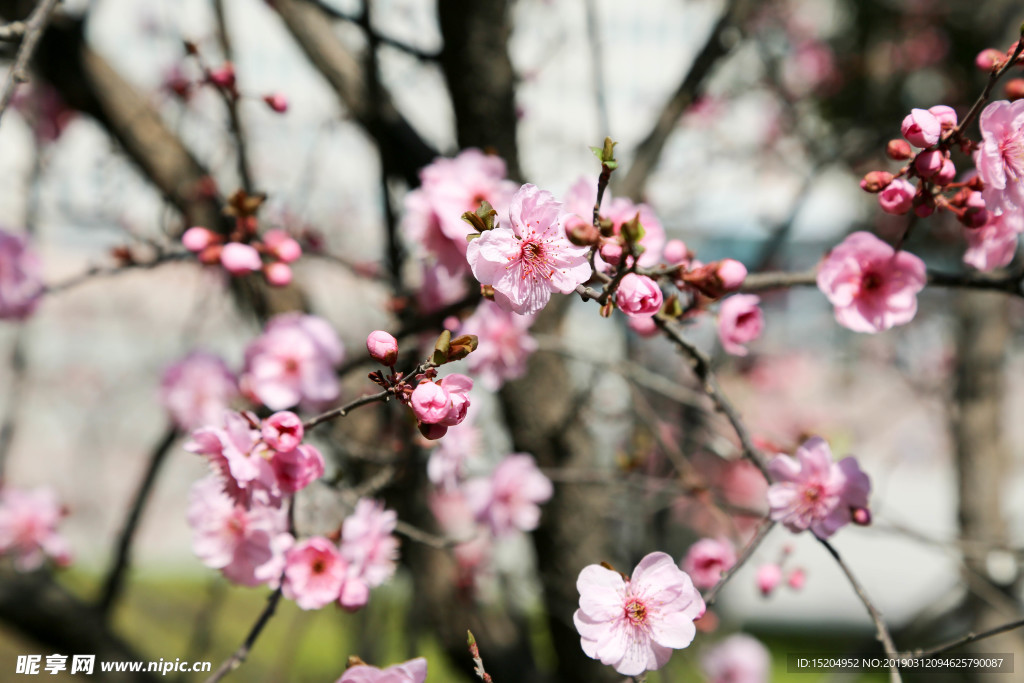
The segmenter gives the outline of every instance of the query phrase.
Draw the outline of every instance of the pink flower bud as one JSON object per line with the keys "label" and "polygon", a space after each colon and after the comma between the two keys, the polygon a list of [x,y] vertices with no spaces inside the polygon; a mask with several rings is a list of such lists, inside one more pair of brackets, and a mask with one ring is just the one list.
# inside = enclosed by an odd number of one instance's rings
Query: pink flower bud
{"label": "pink flower bud", "polygon": [[741,287],[746,277],[748,271],[744,265],[738,261],[731,259],[725,259],[717,263],[716,273],[725,291],[733,291]]}
{"label": "pink flower bud", "polygon": [[958,119],[956,112],[953,108],[947,105],[936,105],[927,110],[939,120],[941,127],[943,131],[957,127]]}
{"label": "pink flower bud", "polygon": [[262,422],[261,433],[263,441],[273,450],[286,452],[296,449],[302,441],[304,434],[304,429],[302,421],[295,413],[288,411],[281,411],[273,414]]}
{"label": "pink flower bud", "polygon": [[788,585],[794,590],[801,590],[804,586],[806,582],[806,574],[804,570],[800,568],[796,568],[789,573],[787,580]]}
{"label": "pink flower bud", "polygon": [[922,109],[913,109],[911,113],[906,116],[902,123],[901,130],[905,138],[914,146],[924,148],[935,144],[939,139],[942,128],[940,121],[929,111]]}
{"label": "pink flower bud", "polygon": [[937,150],[930,150],[919,153],[914,163],[915,169],[922,178],[929,178],[939,171],[942,167],[944,160],[943,153]]}
{"label": "pink flower bud", "polygon": [[890,159],[899,161],[909,159],[913,154],[912,149],[907,141],[900,139],[893,139],[888,142],[886,152]]}
{"label": "pink flower bud", "polygon": [[1024,98],[1024,78],[1015,78],[1006,82],[1004,89],[1007,99],[1014,101]]}
{"label": "pink flower bud", "polygon": [[780,566],[776,564],[767,564],[760,566],[756,574],[756,581],[761,594],[766,597],[771,594],[782,580],[782,572]]}
{"label": "pink flower bud", "polygon": [[224,64],[210,71],[208,78],[210,82],[219,87],[227,89],[233,88],[236,81],[234,68],[232,62],[225,62]]}
{"label": "pink flower bud", "polygon": [[438,384],[428,381],[424,381],[417,386],[410,398],[410,404],[414,414],[419,421],[426,424],[436,424],[442,422],[452,409],[452,400],[447,390]]}
{"label": "pink flower bud", "polygon": [[879,192],[889,185],[893,179],[893,174],[883,171],[871,171],[864,176],[860,183],[861,190],[871,193],[875,193]]}
{"label": "pink flower bud", "polygon": [[276,451],[271,460],[271,464],[277,479],[278,486],[286,493],[294,493],[304,488],[323,475],[325,466],[323,457],[316,448],[305,443],[290,451]]}
{"label": "pink flower bud", "polygon": [[687,247],[683,241],[677,239],[673,239],[666,242],[663,252],[663,256],[666,262],[670,264],[675,264],[682,263],[688,260],[689,254]]}
{"label": "pink flower bud", "polygon": [[599,252],[602,259],[607,263],[614,266],[620,262],[623,250],[621,245],[614,241],[607,241],[601,245]]}
{"label": "pink flower bud", "polygon": [[914,213],[917,217],[924,218],[933,214],[935,210],[935,205],[930,201],[926,201],[928,202],[916,203],[913,208]]}
{"label": "pink flower bud", "polygon": [[441,424],[434,424],[418,423],[418,429],[423,437],[428,440],[436,440],[442,438],[448,432],[448,427]]}
{"label": "pink flower bud", "polygon": [[575,214],[570,214],[566,220],[565,225],[566,235],[571,243],[577,246],[592,246],[597,244],[601,238],[599,230],[594,226],[592,222],[586,220]]}
{"label": "pink flower bud", "polygon": [[291,267],[284,263],[278,262],[264,265],[264,275],[267,281],[271,286],[280,287],[287,286],[292,280],[293,273]]}
{"label": "pink flower bud", "polygon": [[979,228],[985,225],[989,219],[989,214],[982,193],[978,192],[971,192],[965,203],[965,211],[959,219],[962,224],[969,228]]}
{"label": "pink flower bud", "polygon": [[220,263],[221,254],[224,246],[220,244],[212,244],[200,251],[197,255],[199,261],[204,264],[209,265],[214,265]]}
{"label": "pink flower bud", "polygon": [[220,256],[221,265],[232,275],[241,275],[261,269],[262,263],[258,251],[250,245],[235,242],[231,242],[223,246]]}
{"label": "pink flower bud", "polygon": [[651,317],[659,311],[663,302],[663,295],[657,283],[649,277],[628,272],[620,281],[616,296],[616,304],[626,315],[635,316]]}
{"label": "pink flower bud", "polygon": [[993,71],[997,66],[1001,65],[1004,59],[1004,53],[994,48],[989,48],[982,51],[976,56],[975,61],[976,67],[983,71]]}
{"label": "pink flower bud", "polygon": [[907,213],[912,207],[913,203],[913,198],[916,192],[915,187],[909,182],[903,179],[894,179],[878,196],[879,203],[884,212],[898,215]]}
{"label": "pink flower bud", "polygon": [[302,254],[302,249],[300,244],[290,235],[286,231],[274,229],[266,232],[263,237],[263,242],[271,253],[284,263],[291,263],[299,259]]}
{"label": "pink flower bud", "polygon": [[950,184],[955,180],[956,174],[956,167],[950,158],[945,158],[942,166],[932,179],[937,185],[944,186]]}
{"label": "pink flower bud", "polygon": [[871,524],[872,516],[869,509],[865,508],[854,508],[852,511],[852,522],[863,527]]}
{"label": "pink flower bud", "polygon": [[284,113],[287,111],[289,104],[288,99],[283,94],[277,93],[264,95],[263,99],[270,109],[277,113]]}
{"label": "pink flower bud", "polygon": [[398,344],[396,339],[386,331],[376,330],[369,334],[366,341],[366,345],[371,358],[385,366],[392,367],[396,363],[398,355]]}
{"label": "pink flower bud", "polygon": [[449,427],[459,425],[466,417],[470,406],[469,393],[473,385],[473,380],[467,376],[456,373],[441,379],[440,385],[448,394],[451,402],[451,406],[444,418],[438,423]]}
{"label": "pink flower bud", "polygon": [[186,230],[182,236],[182,243],[185,248],[191,252],[198,253],[207,247],[220,241],[219,235],[204,227],[195,226]]}

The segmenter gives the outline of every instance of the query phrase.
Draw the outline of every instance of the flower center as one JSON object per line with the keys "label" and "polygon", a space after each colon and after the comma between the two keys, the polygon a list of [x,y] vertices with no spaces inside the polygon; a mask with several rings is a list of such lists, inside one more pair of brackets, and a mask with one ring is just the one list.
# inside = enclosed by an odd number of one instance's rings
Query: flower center
{"label": "flower center", "polygon": [[1014,133],[1004,138],[999,145],[999,149],[1001,160],[1008,175],[1016,182],[1020,182],[1024,177],[1024,131],[1015,131]]}
{"label": "flower center", "polygon": [[878,289],[882,286],[882,278],[877,273],[869,272],[862,279],[862,290],[867,291],[872,291]]}
{"label": "flower center", "polygon": [[816,504],[822,496],[822,491],[820,485],[810,485],[804,490],[803,495],[806,502],[812,505]]}
{"label": "flower center", "polygon": [[625,614],[630,621],[639,626],[645,624],[647,617],[647,607],[640,601],[634,598],[625,605]]}
{"label": "flower center", "polygon": [[312,563],[311,570],[313,574],[323,574],[326,568],[326,564],[322,558],[318,558]]}
{"label": "flower center", "polygon": [[529,277],[551,278],[554,269],[548,259],[544,244],[535,237],[531,237],[523,240],[518,258],[513,258],[509,261],[521,263],[522,271],[522,276],[524,280]]}

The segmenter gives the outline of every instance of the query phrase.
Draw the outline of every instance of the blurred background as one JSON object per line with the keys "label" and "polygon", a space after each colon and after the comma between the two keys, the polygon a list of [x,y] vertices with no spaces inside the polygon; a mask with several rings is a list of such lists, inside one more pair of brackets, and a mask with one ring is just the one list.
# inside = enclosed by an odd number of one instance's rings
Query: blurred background
{"label": "blurred background", "polygon": [[[702,261],[737,257],[753,272],[809,270],[850,231],[870,230],[892,242],[907,230],[907,218],[884,215],[856,182],[866,171],[892,168],[883,151],[910,108],[947,104],[964,113],[986,84],[974,55],[1010,46],[1024,17],[1018,2],[653,0],[629,4],[607,0],[65,0],[55,13],[0,128],[0,226],[30,235],[42,257],[46,283],[74,283],[47,295],[31,320],[0,325],[0,461],[6,486],[54,486],[70,512],[63,525],[77,559],[70,569],[19,577],[5,568],[0,596],[0,680],[10,677],[16,653],[108,648],[146,658],[223,660],[237,646],[263,606],[267,590],[233,588],[194,558],[185,513],[188,488],[207,468],[173,439],[134,540],[123,594],[106,614],[93,610],[139,481],[169,432],[158,397],[161,372],[194,348],[206,348],[240,369],[245,348],[273,313],[300,308],[328,319],[346,346],[343,400],[369,391],[362,342],[371,329],[406,330],[409,346],[437,335],[442,320],[416,301],[425,254],[398,229],[422,166],[474,146],[502,156],[512,177],[563,196],[580,177],[595,183],[599,167],[589,149],[608,135],[618,142],[611,194],[650,204],[670,238],[681,239]],[[654,549],[681,558],[697,538],[725,534],[742,543],[763,511],[763,487],[739,469],[734,435],[705,399],[688,365],[665,339],[640,339],[619,316],[601,320],[593,306],[565,296],[537,318],[528,374],[497,392],[473,392],[482,439],[470,467],[483,472],[512,450],[532,453],[557,487],[537,532],[501,543],[482,587],[468,596],[455,590],[450,554],[403,538],[402,569],[363,612],[279,610],[237,681],[334,681],[351,653],[380,666],[426,654],[434,681],[472,680],[463,633],[472,627],[495,681],[602,681],[622,678],[583,655],[571,621],[579,568],[607,559],[623,570]],[[834,543],[882,611],[900,649],[913,649],[1021,618],[1023,391],[1011,380],[1021,375],[1021,301],[999,293],[928,289],[913,323],[879,335],[857,335],[837,325],[821,292],[799,288],[762,294],[767,330],[744,359],[722,353],[710,318],[689,327],[689,338],[711,354],[724,387],[767,452],[792,452],[806,434],[824,435],[838,457],[854,453],[873,480],[873,525],[841,531]],[[882,680],[884,675],[787,674],[785,655],[794,652],[880,652],[869,617],[834,561],[813,539],[777,528],[721,595],[713,627],[648,682],[698,679],[701,651],[731,632],[758,636],[773,652],[772,680]],[[259,222],[300,235],[308,251],[284,292],[230,280],[190,259],[75,280],[90,268],[117,266],[125,248],[139,260],[174,250],[186,226],[222,226],[223,198],[245,185],[268,195]],[[392,405],[362,410],[320,438],[325,454],[352,485],[382,468],[381,450],[406,465],[381,496],[416,526],[435,528],[426,503],[425,447]],[[905,245],[939,272],[964,272],[962,227],[944,214],[915,222]],[[754,579],[758,567],[781,559],[806,573],[806,585],[762,596]],[[203,81],[202,66],[233,62],[241,98],[232,106]],[[307,520],[331,514],[334,491],[326,485],[301,501]],[[979,643],[978,652],[1024,652],[1019,633]],[[0,0],[0,18],[22,19],[36,3]],[[703,474],[703,496],[686,484],[677,456]],[[288,112],[278,114],[262,98],[284,95]],[[85,642],[67,623],[98,624]],[[970,680],[970,673],[940,678],[907,674],[905,680]],[[469,296],[453,313],[465,318],[477,303]],[[720,507],[722,495],[748,516]],[[19,44],[0,45],[11,60]]]}

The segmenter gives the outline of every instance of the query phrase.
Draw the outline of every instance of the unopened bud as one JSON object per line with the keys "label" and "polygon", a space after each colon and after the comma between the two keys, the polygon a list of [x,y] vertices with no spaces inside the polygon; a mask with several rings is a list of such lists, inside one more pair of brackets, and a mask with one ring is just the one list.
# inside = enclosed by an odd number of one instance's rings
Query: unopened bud
{"label": "unopened bud", "polygon": [[1004,53],[994,48],[990,48],[984,50],[977,55],[975,59],[975,63],[976,67],[983,71],[991,71],[1001,65],[1004,59]]}
{"label": "unopened bud", "polygon": [[213,265],[220,262],[221,252],[223,249],[223,245],[219,244],[212,244],[198,253],[198,260],[202,263],[208,265]]}
{"label": "unopened bud", "polygon": [[738,289],[743,284],[748,272],[745,266],[738,261],[731,259],[724,259],[717,264],[716,274],[726,292]]}
{"label": "unopened bud", "polygon": [[633,245],[639,242],[645,235],[645,230],[640,222],[640,216],[639,212],[629,221],[622,224],[621,231],[621,236],[625,239],[627,244]]}
{"label": "unopened bud", "polygon": [[1014,101],[1024,98],[1024,78],[1015,78],[1010,80],[1005,84],[1004,88],[1007,99]]}
{"label": "unopened bud", "polygon": [[290,266],[282,262],[275,262],[264,265],[263,270],[267,283],[276,287],[284,287],[291,283],[293,276],[293,272]]}
{"label": "unopened bud", "polygon": [[587,221],[576,215],[572,214],[567,218],[565,228],[567,237],[571,243],[577,246],[592,246],[598,243],[601,237],[599,231],[591,222]]}
{"label": "unopened bud", "polygon": [[370,333],[367,338],[366,343],[367,349],[371,357],[377,362],[389,367],[393,367],[397,361],[398,353],[398,344],[396,339],[390,334],[385,331],[377,330]]}
{"label": "unopened bud", "polygon": [[461,360],[477,349],[479,342],[477,335],[461,335],[451,340],[447,359],[449,362],[454,361]]}
{"label": "unopened bud", "polygon": [[236,81],[234,68],[232,62],[225,62],[224,64],[210,71],[208,77],[209,81],[215,85],[222,88],[229,89],[233,88]]}
{"label": "unopened bud", "polygon": [[442,365],[447,362],[451,346],[452,335],[450,330],[444,330],[436,340],[432,357],[432,362],[436,365]]}
{"label": "unopened bud", "polygon": [[218,243],[220,239],[219,235],[204,227],[196,226],[186,230],[182,236],[182,244],[188,250],[195,253],[201,252],[209,246]]}
{"label": "unopened bud", "polygon": [[889,185],[893,179],[893,174],[883,171],[873,171],[866,174],[860,182],[860,187],[865,191],[871,193],[875,193],[879,192]]}
{"label": "unopened bud", "polygon": [[277,113],[284,113],[287,111],[289,104],[288,99],[283,94],[276,93],[266,95],[262,98],[270,109]]}
{"label": "unopened bud", "polygon": [[419,423],[417,426],[422,436],[428,440],[436,440],[442,438],[446,433],[449,427],[439,424],[433,424]]}
{"label": "unopened bud", "polygon": [[607,263],[614,266],[619,264],[622,257],[623,249],[619,243],[612,241],[608,241],[602,244],[599,251],[602,259]]}
{"label": "unopened bud", "polygon": [[911,146],[906,140],[900,139],[893,139],[888,142],[886,151],[888,158],[899,161],[909,159],[913,154]]}
{"label": "unopened bud", "polygon": [[937,150],[927,150],[919,154],[915,160],[914,167],[918,174],[923,178],[929,178],[941,169],[945,159],[943,153]]}
{"label": "unopened bud", "polygon": [[666,262],[670,264],[676,264],[686,262],[689,258],[689,252],[687,246],[683,241],[676,239],[672,239],[667,242],[663,250],[663,256]]}
{"label": "unopened bud", "polygon": [[872,516],[869,509],[865,508],[853,508],[851,511],[851,515],[853,523],[862,526],[870,525],[872,520]]}

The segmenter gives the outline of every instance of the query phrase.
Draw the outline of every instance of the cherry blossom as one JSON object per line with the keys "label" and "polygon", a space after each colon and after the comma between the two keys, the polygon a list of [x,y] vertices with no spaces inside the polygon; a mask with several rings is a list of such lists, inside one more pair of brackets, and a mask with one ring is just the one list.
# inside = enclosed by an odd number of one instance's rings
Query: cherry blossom
{"label": "cherry blossom", "polygon": [[916,256],[904,251],[896,252],[892,247],[870,233],[861,231],[853,233],[831,251],[820,268],[817,277],[817,285],[835,307],[835,316],[838,323],[857,332],[875,333],[911,321],[918,310],[916,295],[926,284],[926,271],[924,262]]}
{"label": "cherry blossom", "polygon": [[928,147],[938,142],[942,129],[942,123],[934,114],[927,110],[919,109],[914,109],[904,118],[901,128],[903,135],[912,145],[922,148]]}
{"label": "cherry blossom", "polygon": [[40,262],[35,252],[29,245],[27,237],[0,230],[0,319],[23,320],[33,313],[44,290]]}
{"label": "cherry blossom", "polygon": [[459,334],[475,334],[480,340],[479,346],[467,359],[467,365],[470,371],[479,377],[483,385],[490,391],[496,391],[508,380],[519,378],[525,374],[528,358],[538,347],[537,342],[527,333],[533,322],[533,315],[518,315],[502,309],[495,303],[484,300],[470,317],[465,320]]}
{"label": "cherry blossom", "polygon": [[[612,229],[615,236],[620,235],[623,224],[632,220],[639,212],[640,222],[644,229],[644,235],[639,241],[639,245],[643,248],[643,252],[637,260],[638,265],[645,268],[656,266],[660,261],[665,243],[665,234],[662,224],[650,207],[645,204],[636,204],[625,198],[613,198],[610,192],[606,191],[603,198],[601,216],[612,222]],[[593,209],[598,191],[593,178],[581,177],[564,195],[565,206],[567,211],[580,217],[588,222],[592,222]],[[600,270],[608,270],[608,266],[598,257],[594,265]]]}
{"label": "cherry blossom", "polygon": [[294,541],[287,530],[286,510],[272,506],[255,504],[248,508],[236,502],[224,492],[222,479],[212,475],[195,482],[189,494],[188,521],[193,533],[192,550],[206,566],[220,570],[226,578],[242,585],[276,584],[285,566],[285,554]]}
{"label": "cherry blossom", "polygon": [[247,346],[245,354],[245,365],[241,381],[244,391],[274,411],[293,407],[301,403],[317,407],[336,400],[340,392],[334,368],[343,360],[343,350],[337,335],[327,322],[319,317],[297,313],[286,313],[274,317],[268,322],[262,335]]}
{"label": "cherry blossom", "polygon": [[368,352],[375,361],[389,367],[394,366],[398,356],[398,345],[397,341],[393,336],[386,332],[381,330],[377,330],[370,333],[367,338],[366,343]]}
{"label": "cherry blossom", "polygon": [[649,277],[628,272],[620,281],[616,297],[616,305],[627,315],[633,317],[651,317],[659,311],[663,302],[663,294],[657,283]]}
{"label": "cherry blossom", "polygon": [[963,233],[968,243],[968,248],[962,257],[965,263],[981,271],[988,271],[1008,265],[1015,256],[1020,235],[1024,232],[1024,211],[1015,209],[1002,214],[989,213],[986,222],[979,228],[964,228]]}
{"label": "cherry blossom", "polygon": [[701,666],[709,683],[769,683],[771,670],[771,659],[769,651],[760,641],[748,635],[740,633],[729,636],[707,651],[701,659]]}
{"label": "cherry blossom", "polygon": [[278,488],[285,493],[293,493],[303,489],[323,475],[325,466],[322,454],[313,446],[309,444],[304,444],[288,451],[276,451],[270,459],[270,463],[275,475]]}
{"label": "cherry blossom", "polygon": [[195,430],[184,447],[187,451],[205,456],[215,471],[226,479],[225,489],[240,501],[246,497],[241,493],[256,488],[272,489],[276,484],[276,478],[266,456],[270,455],[262,441],[260,432],[253,428],[253,422],[243,414],[228,411],[223,414],[220,427],[208,426]]}
{"label": "cherry blossom", "polygon": [[391,578],[395,570],[399,546],[398,539],[392,535],[397,523],[397,516],[395,512],[384,508],[383,504],[370,499],[363,498],[358,501],[352,514],[343,521],[340,549],[342,557],[348,561],[350,566],[349,576],[356,578],[370,588],[381,585]]}
{"label": "cherry blossom", "polygon": [[57,525],[66,513],[59,502],[55,491],[48,487],[26,490],[5,487],[0,492],[0,554],[13,555],[18,571],[31,571],[41,566],[46,557],[53,558],[60,566],[71,563],[71,551],[66,540],[57,530]]}
{"label": "cherry blossom", "polygon": [[467,498],[476,518],[488,525],[495,536],[505,535],[517,529],[521,531],[531,531],[537,527],[541,513],[539,505],[549,500],[554,491],[551,481],[537,468],[533,455],[514,453],[505,457],[488,478],[477,478],[467,482],[465,488]]}
{"label": "cherry blossom", "polygon": [[548,303],[552,292],[569,293],[591,276],[591,268],[587,258],[588,248],[575,246],[567,239],[563,226],[565,216],[560,203],[548,192],[527,183],[513,197],[509,211],[511,227],[500,227],[487,231],[469,243],[467,257],[474,276],[482,284],[494,287],[494,301],[503,309],[521,314],[534,314]]}
{"label": "cherry blossom", "polygon": [[578,577],[577,587],[580,593],[580,607],[573,615],[574,624],[581,637],[581,645],[587,655],[615,668],[619,674],[636,677],[645,671],[659,669],[670,659],[672,649],[686,648],[697,634],[693,621],[704,615],[705,604],[688,575],[678,568],[670,556],[662,552],[653,552],[644,557],[628,579],[617,572],[600,565],[591,565],[584,568]]}
{"label": "cherry blossom", "polygon": [[225,411],[239,396],[237,380],[222,358],[214,354],[201,351],[194,351],[166,369],[161,380],[160,401],[176,425],[183,430],[192,430],[203,426],[220,422]]}
{"label": "cherry blossom", "polygon": [[981,144],[975,156],[975,162],[979,176],[985,185],[983,192],[986,205],[991,210],[1007,213],[1024,211],[1024,99],[1013,102],[1003,101],[991,102],[981,113],[979,123],[982,139]]}
{"label": "cherry blossom", "polygon": [[854,509],[867,508],[871,482],[852,455],[834,464],[828,443],[819,437],[812,437],[797,449],[795,459],[781,454],[771,460],[768,469],[774,482],[767,492],[771,519],[781,522],[792,531],[797,532],[809,529],[820,538],[826,538],[851,521]]}
{"label": "cherry blossom", "polygon": [[294,601],[303,610],[319,609],[338,599],[348,568],[347,562],[342,558],[335,544],[323,537],[313,537],[297,544],[287,551],[282,590],[285,597]]}
{"label": "cherry blossom", "polygon": [[762,312],[759,306],[760,298],[754,295],[737,294],[723,300],[719,310],[718,329],[719,338],[725,351],[733,355],[742,356],[747,355],[748,351],[743,345],[756,339],[761,335],[764,325],[764,320]]}
{"label": "cherry blossom", "polygon": [[395,665],[382,670],[376,667],[364,664],[359,664],[349,667],[336,683],[425,683],[428,669],[427,660],[421,657],[411,660],[399,665]]}
{"label": "cherry blossom", "polygon": [[278,411],[261,422],[261,436],[264,442],[272,449],[279,451],[290,451],[296,448],[302,441],[304,434],[304,427],[302,421],[295,413],[288,411]]}
{"label": "cherry blossom", "polygon": [[773,563],[768,563],[760,566],[756,573],[755,579],[758,587],[763,596],[767,597],[772,593],[782,580],[782,570],[779,564]]}
{"label": "cherry blossom", "polygon": [[723,573],[731,568],[736,563],[736,555],[732,544],[726,539],[705,538],[698,541],[691,546],[681,564],[681,568],[690,576],[695,587],[700,589],[709,588],[717,584]]}

